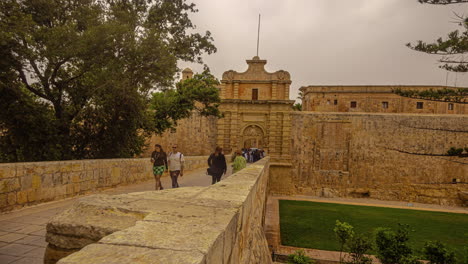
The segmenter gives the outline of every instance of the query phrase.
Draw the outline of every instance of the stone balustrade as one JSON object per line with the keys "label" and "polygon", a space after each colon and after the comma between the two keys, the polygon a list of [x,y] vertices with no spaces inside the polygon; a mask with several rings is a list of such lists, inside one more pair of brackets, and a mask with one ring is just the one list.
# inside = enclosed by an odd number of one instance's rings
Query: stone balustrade
{"label": "stone balustrade", "polygon": [[[31,205],[95,192],[103,189],[145,181],[153,178],[152,169],[152,165],[148,158],[139,158],[135,159],[116,159],[84,160],[41,162],[15,163],[8,163],[0,164],[0,212],[19,208],[27,205]],[[207,156],[187,156],[185,166],[186,170],[191,170],[207,166]]]}
{"label": "stone balustrade", "polygon": [[267,157],[214,185],[207,187],[189,187],[159,191],[138,192],[120,195],[95,195],[82,198],[70,209],[58,215],[48,223],[46,239],[49,244],[46,250],[45,263],[55,263],[58,259],[60,264],[84,263],[104,264],[112,263],[216,264],[231,263],[239,264],[250,263],[272,264],[270,254],[263,229],[269,174],[269,158]]}

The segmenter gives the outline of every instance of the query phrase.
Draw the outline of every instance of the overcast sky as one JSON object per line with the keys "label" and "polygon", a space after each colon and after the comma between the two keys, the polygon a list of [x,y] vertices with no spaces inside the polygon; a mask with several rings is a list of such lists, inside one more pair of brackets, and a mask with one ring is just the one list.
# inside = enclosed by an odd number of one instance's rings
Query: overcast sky
{"label": "overcast sky", "polygon": [[[456,25],[454,11],[460,14],[468,14],[468,4],[441,6],[420,4],[415,0],[240,0],[233,1],[222,0],[193,0],[200,12],[191,16],[198,31],[210,30],[217,48],[217,53],[204,56],[204,60],[216,77],[220,79],[223,72],[231,69],[241,72],[247,69],[246,60],[256,55],[258,13],[261,13],[260,46],[259,57],[268,61],[265,69],[270,72],[282,69],[290,72],[292,81],[290,98],[295,100],[299,87],[310,85],[445,85],[447,76],[445,71],[437,67],[437,56],[431,55],[410,50],[404,44],[418,40],[433,41],[453,30],[461,28]],[[448,73],[448,85],[468,87],[468,74]],[[202,71],[202,66],[180,62],[180,68],[190,67],[197,72]]]}

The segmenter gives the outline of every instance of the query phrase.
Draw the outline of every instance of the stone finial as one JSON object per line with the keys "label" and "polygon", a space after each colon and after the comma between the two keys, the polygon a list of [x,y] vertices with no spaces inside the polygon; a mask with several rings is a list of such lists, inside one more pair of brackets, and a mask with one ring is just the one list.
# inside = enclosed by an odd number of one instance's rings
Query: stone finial
{"label": "stone finial", "polygon": [[182,72],[182,80],[188,79],[193,77],[193,71],[189,68],[185,68]]}

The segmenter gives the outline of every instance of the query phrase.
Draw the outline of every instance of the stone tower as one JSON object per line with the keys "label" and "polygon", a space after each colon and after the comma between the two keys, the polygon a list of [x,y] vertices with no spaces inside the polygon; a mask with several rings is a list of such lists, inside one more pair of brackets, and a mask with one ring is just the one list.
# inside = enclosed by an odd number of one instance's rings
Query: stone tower
{"label": "stone tower", "polygon": [[271,156],[272,161],[290,162],[290,136],[291,124],[290,117],[294,101],[289,99],[289,91],[291,82],[290,75],[287,71],[281,70],[271,73],[266,71],[264,67],[267,61],[255,56],[252,60],[247,60],[248,68],[245,72],[240,73],[232,70],[227,71],[223,74],[221,82],[221,93],[222,103],[220,108],[224,115],[224,118],[219,119],[217,125],[218,131],[217,144],[222,147],[226,153],[243,148],[262,148]]}
{"label": "stone tower", "polygon": [[193,71],[189,68],[185,68],[182,72],[182,80],[188,79],[193,77]]}

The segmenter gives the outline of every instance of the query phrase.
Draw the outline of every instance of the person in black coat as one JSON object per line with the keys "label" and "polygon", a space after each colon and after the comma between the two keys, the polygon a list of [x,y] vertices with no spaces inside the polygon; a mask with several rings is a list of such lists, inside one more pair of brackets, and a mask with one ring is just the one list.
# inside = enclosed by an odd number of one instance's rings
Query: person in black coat
{"label": "person in black coat", "polygon": [[225,174],[227,169],[227,166],[225,157],[222,152],[222,148],[220,147],[216,147],[215,152],[210,155],[208,159],[208,165],[210,169],[210,174],[212,177],[212,184],[216,184],[215,183],[220,181],[223,174]]}

